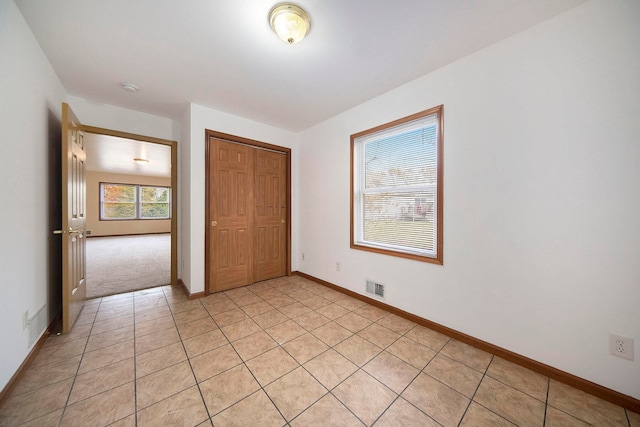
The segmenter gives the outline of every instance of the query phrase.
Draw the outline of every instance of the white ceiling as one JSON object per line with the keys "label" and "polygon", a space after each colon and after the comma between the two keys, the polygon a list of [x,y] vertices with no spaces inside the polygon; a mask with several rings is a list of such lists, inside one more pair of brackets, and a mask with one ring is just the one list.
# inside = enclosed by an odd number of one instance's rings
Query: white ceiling
{"label": "white ceiling", "polygon": [[[171,146],[165,145],[90,133],[85,133],[85,146],[87,155],[86,164],[86,169],[90,171],[132,175],[141,175],[171,178]],[[132,160],[135,158],[141,158],[149,160],[147,164],[139,165]]]}
{"label": "white ceiling", "polygon": [[[66,89],[71,95],[179,120],[188,103],[194,103],[292,131],[300,131],[451,62],[554,16],[586,0],[295,0],[309,12],[312,22],[310,34],[301,43],[290,46],[279,40],[270,28],[267,15],[278,0],[15,0]],[[121,81],[139,85],[139,93],[132,94],[120,88]]]}

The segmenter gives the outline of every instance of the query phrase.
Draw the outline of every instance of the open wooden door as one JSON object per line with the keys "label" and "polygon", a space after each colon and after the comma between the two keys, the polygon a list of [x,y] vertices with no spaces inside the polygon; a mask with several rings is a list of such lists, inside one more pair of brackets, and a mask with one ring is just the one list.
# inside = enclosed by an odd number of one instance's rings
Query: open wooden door
{"label": "open wooden door", "polygon": [[62,229],[54,232],[62,235],[62,307],[63,333],[69,332],[82,308],[86,297],[86,270],[85,266],[86,256],[85,252],[86,244],[85,234],[86,226],[86,179],[85,174],[86,154],[84,148],[84,139],[80,123],[68,104],[62,103],[62,157],[61,161],[62,177]]}

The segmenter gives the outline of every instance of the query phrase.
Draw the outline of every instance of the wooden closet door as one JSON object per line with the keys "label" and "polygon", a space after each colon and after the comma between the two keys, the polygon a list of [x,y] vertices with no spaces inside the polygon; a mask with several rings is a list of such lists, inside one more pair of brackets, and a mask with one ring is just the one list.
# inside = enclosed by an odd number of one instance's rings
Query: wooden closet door
{"label": "wooden closet door", "polygon": [[220,291],[253,283],[253,254],[254,204],[254,149],[246,146],[211,138],[209,151],[210,188],[209,207],[210,235],[208,265],[210,292]]}
{"label": "wooden closet door", "polygon": [[280,153],[258,149],[256,149],[255,186],[255,244],[254,255],[255,263],[254,278],[256,282],[286,275],[286,228],[287,210],[286,155]]}

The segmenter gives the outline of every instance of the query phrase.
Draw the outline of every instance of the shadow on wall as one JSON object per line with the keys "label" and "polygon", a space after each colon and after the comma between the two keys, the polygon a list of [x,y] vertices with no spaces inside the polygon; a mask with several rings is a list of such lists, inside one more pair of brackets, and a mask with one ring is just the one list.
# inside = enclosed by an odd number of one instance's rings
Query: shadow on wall
{"label": "shadow on wall", "polygon": [[48,324],[52,322],[61,309],[62,305],[62,235],[53,235],[53,230],[61,228],[62,224],[62,194],[61,147],[61,122],[55,112],[48,108],[47,115],[47,147],[48,151],[47,180],[48,207],[47,218],[47,263],[48,267],[47,290]]}

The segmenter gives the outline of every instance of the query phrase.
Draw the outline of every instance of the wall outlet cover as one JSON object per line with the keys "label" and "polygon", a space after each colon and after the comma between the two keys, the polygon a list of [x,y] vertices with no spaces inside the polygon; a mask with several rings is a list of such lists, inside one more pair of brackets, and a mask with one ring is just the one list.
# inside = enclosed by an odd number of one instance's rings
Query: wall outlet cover
{"label": "wall outlet cover", "polygon": [[609,333],[609,353],[612,355],[633,361],[634,359],[634,340],[631,338]]}

